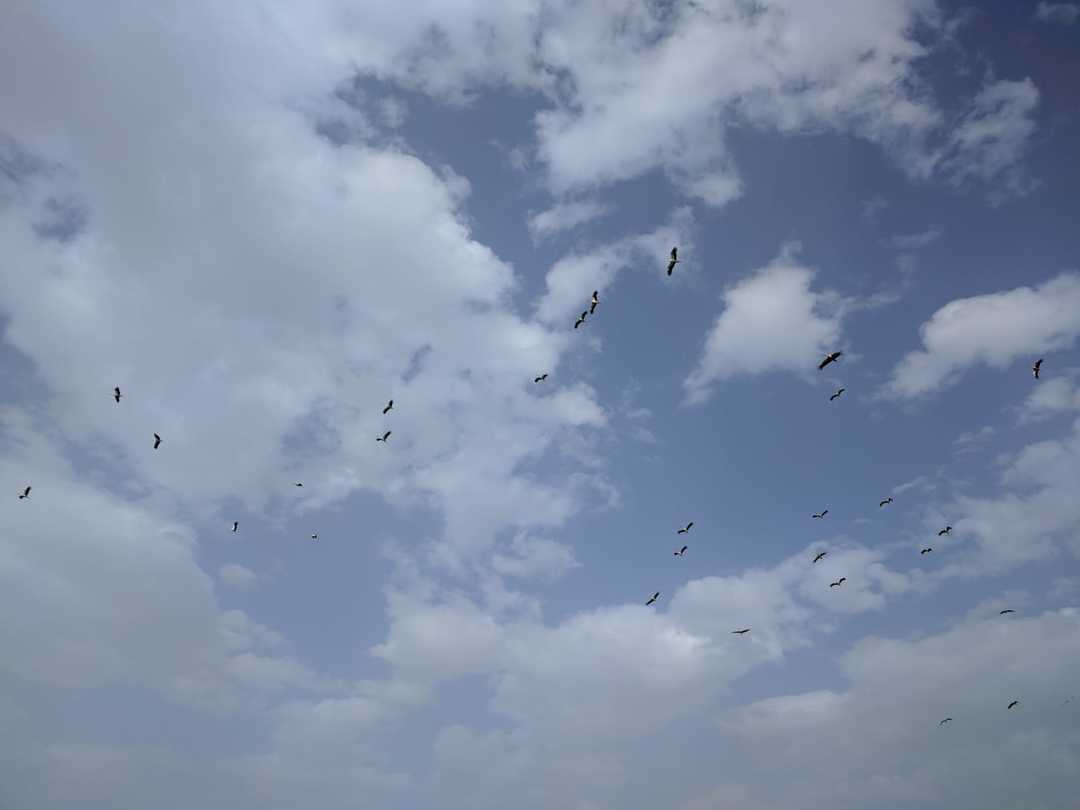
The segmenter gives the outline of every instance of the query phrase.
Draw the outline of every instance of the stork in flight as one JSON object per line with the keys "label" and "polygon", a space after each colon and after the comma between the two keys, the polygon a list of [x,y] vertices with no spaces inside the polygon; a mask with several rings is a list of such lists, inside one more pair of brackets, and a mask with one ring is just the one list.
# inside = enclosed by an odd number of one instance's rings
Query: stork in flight
{"label": "stork in flight", "polygon": [[812,514],[812,518],[817,519],[822,519],[826,515],[827,515],[829,510],[827,508],[821,512]]}
{"label": "stork in flight", "polygon": [[238,530],[238,521],[234,521],[232,527],[232,532],[237,534]]}
{"label": "stork in flight", "polygon": [[951,722],[953,718],[949,717],[945,718],[939,722],[939,726],[941,725],[945,725],[946,723]]}
{"label": "stork in flight", "polygon": [[1011,709],[1018,705],[1019,705],[1020,701],[1018,700],[1014,700],[1008,704],[1007,709]]}
{"label": "stork in flight", "polygon": [[667,275],[671,276],[676,265],[680,261],[678,258],[678,247],[672,247],[667,268]]}
{"label": "stork in flight", "polygon": [[392,431],[388,430],[385,433],[375,439],[378,442],[386,442],[392,433]]}
{"label": "stork in flight", "polygon": [[945,536],[951,534],[951,532],[953,527],[951,525],[947,525],[938,532],[938,536]]}
{"label": "stork in flight", "polygon": [[817,553],[812,562],[815,564],[828,555],[828,551],[822,551]]}
{"label": "stork in flight", "polygon": [[1043,362],[1042,357],[1033,364],[1032,368],[1032,372],[1035,379],[1039,379],[1040,377],[1041,366]]}
{"label": "stork in flight", "polygon": [[589,312],[590,315],[594,313],[599,303],[598,292],[597,290],[594,290],[591,298]]}
{"label": "stork in flight", "polygon": [[741,629],[730,631],[734,634],[742,635],[750,632],[751,628],[744,628],[746,629]]}
{"label": "stork in flight", "polygon": [[32,487],[28,485],[25,488],[22,493],[18,495],[18,499],[26,499],[29,497]]}
{"label": "stork in flight", "polygon": [[679,550],[674,552],[674,556],[683,557],[689,546],[684,545]]}
{"label": "stork in flight", "polygon": [[120,402],[122,395],[119,387],[114,387],[113,396],[116,403]]}
{"label": "stork in flight", "polygon": [[893,498],[890,496],[884,499],[879,502],[879,508],[883,507],[886,505],[893,503]]}
{"label": "stork in flight", "polygon": [[693,526],[695,522],[691,521],[684,527],[677,530],[677,534],[683,534],[688,533]]}
{"label": "stork in flight", "polygon": [[841,351],[834,351],[825,356],[818,366],[819,370],[823,370],[828,365],[837,361],[842,356],[843,352]]}
{"label": "stork in flight", "polygon": [[842,585],[846,581],[846,577],[841,576],[837,581],[830,583],[830,587],[838,587]]}
{"label": "stork in flight", "polygon": [[1011,614],[1017,612],[1013,609],[1004,609],[1000,611],[999,610],[999,615],[1004,615]]}
{"label": "stork in flight", "polygon": [[830,402],[838,398],[845,392],[845,388],[841,387],[834,392],[829,398]]}
{"label": "stork in flight", "polygon": [[394,404],[394,400],[390,399],[387,404],[382,411],[383,415],[385,415],[393,409]]}
{"label": "stork in flight", "polygon": [[648,600],[645,604],[649,606],[653,604],[658,600],[660,596],[660,592],[655,592]]}
{"label": "stork in flight", "polygon": [[574,324],[574,329],[579,328],[585,321],[588,315],[588,310],[585,310],[579,315]]}
{"label": "stork in flight", "polygon": [[154,439],[153,449],[158,449],[162,441],[161,437],[157,433],[153,433]]}
{"label": "stork in flight", "polygon": [[539,383],[545,381],[548,377],[548,373],[544,373],[534,378],[534,383]]}

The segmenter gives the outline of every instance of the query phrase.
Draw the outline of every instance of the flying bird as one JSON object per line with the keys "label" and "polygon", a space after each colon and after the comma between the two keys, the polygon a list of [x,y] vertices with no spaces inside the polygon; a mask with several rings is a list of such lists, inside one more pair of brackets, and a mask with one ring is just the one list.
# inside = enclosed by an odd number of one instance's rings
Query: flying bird
{"label": "flying bird", "polygon": [[947,526],[938,531],[938,536],[942,536],[949,535],[952,530],[952,525],[947,525]]}
{"label": "flying bird", "polygon": [[386,442],[392,433],[392,430],[388,430],[381,436],[376,438],[376,442]]}
{"label": "flying bird", "polygon": [[1000,611],[999,610],[999,615],[1003,615],[1015,613],[1016,611],[1013,609],[1004,609]]}
{"label": "flying bird", "polygon": [[585,322],[586,318],[588,314],[588,310],[584,310],[581,314],[575,321],[574,328],[576,329]]}
{"label": "flying bird", "polygon": [[539,383],[545,381],[548,377],[548,373],[544,373],[534,378],[534,383]]}
{"label": "flying bird", "polygon": [[1020,701],[1016,700],[1014,700],[1008,704],[1007,709],[1011,709],[1018,705],[1019,705]]}
{"label": "flying bird", "polygon": [[681,534],[688,533],[693,526],[695,522],[691,521],[684,527],[677,530],[677,534]]}
{"label": "flying bird", "polygon": [[234,533],[238,532],[238,521],[234,521],[233,524],[232,528],[232,532]]}
{"label": "flying bird", "polygon": [[750,632],[751,628],[744,628],[746,629],[741,629],[732,631],[731,630],[732,634],[737,634],[742,635]]}
{"label": "flying bird", "polygon": [[26,486],[23,492],[18,495],[18,499],[24,499],[28,498],[32,488],[31,486]]}
{"label": "flying bird", "polygon": [[879,502],[879,508],[883,507],[886,505],[893,503],[893,499],[891,496],[884,499]]}
{"label": "flying bird", "polygon": [[305,485],[301,482],[295,482],[294,485],[296,487],[302,487]]}
{"label": "flying bird", "polygon": [[387,404],[382,411],[383,415],[385,415],[393,409],[394,401],[393,399],[390,399]]}
{"label": "flying bird", "polygon": [[318,537],[318,533],[314,533],[310,536],[310,540],[317,541]]}
{"label": "flying bird", "polygon": [[817,519],[822,519],[830,510],[826,509],[821,512],[812,514],[812,518]]}
{"label": "flying bird", "polygon": [[920,550],[920,554],[922,555],[933,551],[932,547],[925,547]]}
{"label": "flying bird", "polygon": [[598,291],[594,290],[591,298],[589,312],[590,315],[594,313],[596,308],[599,304]]}
{"label": "flying bird", "polygon": [[846,389],[842,387],[835,392],[830,396],[829,401],[832,401],[838,398],[843,394]]}
{"label": "flying bird", "polygon": [[939,722],[939,726],[947,723],[952,721],[952,717],[948,717],[946,718],[945,718]]}
{"label": "flying bird", "polygon": [[649,606],[656,602],[660,596],[660,592],[655,592],[649,599],[645,604]]}
{"label": "flying bird", "polygon": [[1040,374],[1041,366],[1043,362],[1042,357],[1033,364],[1032,368],[1032,372],[1035,379],[1040,379]]}
{"label": "flying bird", "polygon": [[815,564],[828,555],[828,551],[820,551],[814,558],[812,562]]}
{"label": "flying bird", "polygon": [[156,433],[154,433],[154,440],[153,449],[157,449],[160,445],[162,440],[160,436]]}
{"label": "flying bird", "polygon": [[684,545],[680,550],[674,552],[674,556],[683,557],[689,546]]}
{"label": "flying bird", "polygon": [[667,267],[667,275],[671,276],[676,265],[679,261],[677,253],[677,246],[671,249],[669,261]]}
{"label": "flying bird", "polygon": [[825,357],[818,366],[819,370],[823,370],[828,365],[838,360],[842,356],[843,352],[841,351],[834,351],[825,356]]}
{"label": "flying bird", "polygon": [[119,403],[122,397],[121,392],[119,387],[114,387],[113,396],[115,402]]}
{"label": "flying bird", "polygon": [[838,587],[842,585],[846,581],[846,577],[841,577],[840,579],[834,582],[830,583],[830,587]]}

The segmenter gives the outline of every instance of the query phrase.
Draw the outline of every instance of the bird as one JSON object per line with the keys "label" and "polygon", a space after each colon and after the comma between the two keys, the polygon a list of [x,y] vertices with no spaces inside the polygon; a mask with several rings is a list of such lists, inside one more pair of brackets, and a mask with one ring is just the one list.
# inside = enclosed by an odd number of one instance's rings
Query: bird
{"label": "bird", "polygon": [[830,396],[829,401],[832,401],[838,398],[843,394],[846,389],[842,387],[835,392]]}
{"label": "bird", "polygon": [[586,318],[588,314],[588,310],[584,310],[581,314],[575,321],[574,328],[576,329],[585,322]]}
{"label": "bird", "polygon": [[548,377],[548,373],[544,373],[534,378],[534,383],[539,383],[545,381]]}
{"label": "bird", "polygon": [[382,414],[385,415],[393,409],[394,401],[393,399],[390,399],[387,404],[383,409]]}
{"label": "bird", "polygon": [[838,587],[842,585],[846,581],[846,577],[841,577],[840,579],[834,582],[830,583],[830,587]]}
{"label": "bird", "polygon": [[1010,710],[1020,703],[1020,701],[1018,700],[1014,700],[1008,704],[1007,709],[1011,709]]}
{"label": "bird", "polygon": [[884,499],[879,502],[879,508],[883,507],[893,502],[893,498],[891,496]]}
{"label": "bird", "polygon": [[655,592],[649,599],[645,604],[649,606],[656,602],[660,596],[660,592]]}
{"label": "bird", "polygon": [[156,433],[154,433],[154,443],[153,448],[157,450],[160,445],[162,440],[160,436]]}
{"label": "bird", "polygon": [[1035,379],[1040,379],[1040,374],[1041,366],[1043,362],[1042,357],[1033,364],[1032,368],[1032,372]]}
{"label": "bird", "polygon": [[938,536],[942,536],[949,535],[952,530],[952,525],[947,525],[947,526],[938,531]]}
{"label": "bird", "polygon": [[381,436],[376,438],[376,442],[386,442],[392,433],[392,430],[388,430]]}
{"label": "bird", "polygon": [[952,721],[952,717],[948,717],[946,718],[945,718],[939,722],[939,726],[947,723]]}
{"label": "bird", "polygon": [[838,360],[842,356],[843,352],[841,351],[834,351],[825,356],[825,357],[818,366],[819,370],[823,370],[828,365]]}
{"label": "bird", "polygon": [[1067,698],[1061,705],[1063,706],[1069,704],[1073,699],[1072,695],[1071,697]]}
{"label": "bird", "polygon": [[999,615],[1003,615],[1015,613],[1016,611],[1013,609],[1004,609],[1000,611],[999,610]]}
{"label": "bird", "polygon": [[318,537],[318,533],[312,533],[314,534],[310,535],[310,539],[314,541],[317,541]]}
{"label": "bird", "polygon": [[599,303],[598,292],[597,290],[594,290],[590,302],[589,314],[593,314],[595,310]]}
{"label": "bird", "polygon": [[234,521],[233,524],[232,528],[232,532],[234,533],[238,532],[238,521]]}
{"label": "bird", "polygon": [[821,512],[812,514],[812,518],[817,519],[822,519],[830,510],[826,509]]}
{"label": "bird", "polygon": [[925,554],[933,551],[932,547],[925,547],[920,550],[920,555]]}
{"label": "bird", "polygon": [[671,276],[676,265],[679,261],[677,253],[677,247],[672,247],[669,260],[667,267],[667,275]]}
{"label": "bird", "polygon": [[737,634],[742,635],[750,632],[751,628],[747,628],[743,629],[735,630],[731,631],[732,634]]}
{"label": "bird", "polygon": [[683,557],[689,546],[684,545],[680,550],[674,552],[674,556]]}
{"label": "bird", "polygon": [[693,526],[695,522],[691,521],[684,527],[677,530],[677,534],[681,534],[688,533]]}
{"label": "bird", "polygon": [[822,551],[817,553],[812,562],[815,564],[828,555],[828,551]]}
{"label": "bird", "polygon": [[122,395],[119,387],[114,387],[113,396],[116,403],[120,402]]}
{"label": "bird", "polygon": [[302,487],[305,485],[301,482],[295,482],[294,485],[294,487]]}
{"label": "bird", "polygon": [[27,499],[31,491],[32,487],[28,485],[25,488],[22,493],[18,495],[18,499]]}

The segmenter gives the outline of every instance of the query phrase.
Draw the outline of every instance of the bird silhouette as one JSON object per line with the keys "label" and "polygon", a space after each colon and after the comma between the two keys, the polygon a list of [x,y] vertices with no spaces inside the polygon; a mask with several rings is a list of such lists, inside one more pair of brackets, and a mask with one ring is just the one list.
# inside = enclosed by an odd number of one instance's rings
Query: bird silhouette
{"label": "bird silhouette", "polygon": [[671,276],[676,265],[680,261],[678,258],[677,247],[672,247],[669,260],[667,267],[667,275]]}
{"label": "bird silhouette", "polygon": [[393,409],[394,404],[394,400],[390,399],[387,404],[384,408],[381,414],[385,415]]}
{"label": "bird silhouette", "polygon": [[938,531],[938,536],[943,536],[951,534],[952,528],[950,524]]}
{"label": "bird silhouette", "polygon": [[925,547],[920,550],[921,555],[932,552],[933,551],[932,547]]}
{"label": "bird silhouette", "polygon": [[689,546],[684,545],[679,550],[674,552],[674,556],[683,557]]}
{"label": "bird silhouette", "polygon": [[838,587],[842,585],[846,581],[846,577],[841,577],[840,579],[834,582],[830,583],[830,587]]}
{"label": "bird silhouette", "polygon": [[734,630],[730,633],[735,634],[742,635],[750,632],[751,628],[746,628],[744,629]]}
{"label": "bird silhouette", "polygon": [[1017,612],[1013,609],[1004,609],[1000,611],[999,610],[999,615],[1004,615],[1011,614]]}
{"label": "bird silhouette", "polygon": [[382,435],[376,438],[376,442],[386,442],[392,433],[392,431],[388,430]]}
{"label": "bird silhouette", "polygon": [[838,398],[843,394],[846,389],[842,387],[834,392],[829,398],[829,401],[832,401]]}
{"label": "bird silhouette", "polygon": [[812,562],[815,564],[828,555],[828,551],[821,551],[815,556]]}
{"label": "bird silhouette", "polygon": [[818,365],[819,370],[823,370],[828,365],[837,361],[842,356],[843,352],[841,351],[834,351],[825,356],[825,357]]}
{"label": "bird silhouette", "polygon": [[691,521],[684,527],[677,530],[677,534],[681,534],[688,533],[693,526],[695,522]]}
{"label": "bird silhouette", "polygon": [[162,441],[161,437],[156,433],[154,433],[154,440],[153,449],[158,449]]}
{"label": "bird silhouette", "polygon": [[539,383],[545,381],[548,377],[548,373],[544,373],[534,378],[534,383]]}
{"label": "bird silhouette", "polygon": [[660,592],[655,592],[648,600],[645,604],[649,606],[656,602],[660,596]]}
{"label": "bird silhouette", "polygon": [[598,291],[594,290],[591,298],[589,312],[590,315],[594,313],[599,303]]}
{"label": "bird silhouette", "polygon": [[122,395],[119,387],[114,387],[113,396],[116,403],[120,402]]}
{"label": "bird silhouette", "polygon": [[32,488],[31,486],[26,486],[22,493],[18,495],[18,499],[26,499],[28,498]]}
{"label": "bird silhouette", "polygon": [[588,310],[584,310],[576,320],[574,324],[574,329],[578,328],[584,323],[586,319],[588,314]]}
{"label": "bird silhouette", "polygon": [[1033,364],[1032,368],[1032,372],[1035,379],[1039,379],[1040,377],[1041,366],[1043,362],[1042,357]]}
{"label": "bird silhouette", "polygon": [[812,518],[817,519],[822,519],[826,515],[827,515],[829,510],[827,508],[821,512],[812,514]]}
{"label": "bird silhouette", "polygon": [[295,482],[294,485],[294,487],[302,487],[305,485],[301,482]]}
{"label": "bird silhouette", "polygon": [[947,723],[952,721],[953,718],[949,717],[945,718],[939,722],[939,726]]}
{"label": "bird silhouette", "polygon": [[893,503],[893,499],[891,496],[884,499],[879,502],[879,508],[883,507],[886,505]]}
{"label": "bird silhouette", "polygon": [[310,535],[310,539],[314,541],[317,541],[318,537],[318,533],[312,533],[314,534]]}
{"label": "bird silhouette", "polygon": [[233,524],[232,528],[232,532],[234,533],[238,532],[238,521],[234,521]]}
{"label": "bird silhouette", "polygon": [[1018,700],[1014,700],[1008,704],[1007,709],[1011,709],[1018,705],[1019,705],[1020,701]]}

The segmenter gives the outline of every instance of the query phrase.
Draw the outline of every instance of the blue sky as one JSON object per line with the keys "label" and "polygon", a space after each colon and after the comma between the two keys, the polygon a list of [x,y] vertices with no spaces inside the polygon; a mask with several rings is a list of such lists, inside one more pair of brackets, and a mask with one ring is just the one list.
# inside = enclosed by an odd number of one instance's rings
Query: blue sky
{"label": "blue sky", "polygon": [[[0,630],[0,808],[132,807],[641,808],[1066,808],[1080,772],[1080,499],[1080,237],[1076,233],[1080,7],[1066,2],[959,4],[919,0],[481,3],[447,0],[404,12],[392,4],[329,1],[232,9],[198,1],[173,10],[16,1],[0,15],[0,400]],[[571,327],[595,288],[601,304],[580,330]],[[816,364],[834,349],[845,354],[824,372]],[[665,275],[672,244],[682,262]]]}

